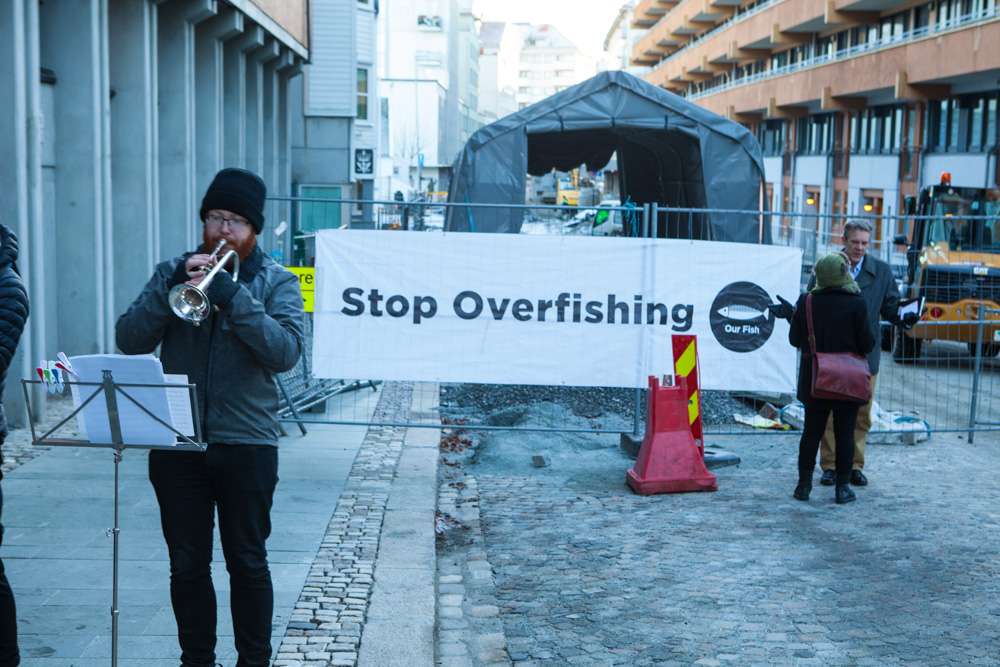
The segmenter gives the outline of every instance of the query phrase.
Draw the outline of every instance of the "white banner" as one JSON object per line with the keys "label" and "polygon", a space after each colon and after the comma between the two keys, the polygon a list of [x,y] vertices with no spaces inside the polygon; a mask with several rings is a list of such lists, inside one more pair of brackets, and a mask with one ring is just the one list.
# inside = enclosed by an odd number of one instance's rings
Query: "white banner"
{"label": "white banner", "polygon": [[800,287],[801,249],[703,241],[562,236],[354,230],[317,231],[313,372],[317,377],[361,379],[583,386],[647,387],[647,376],[673,372],[671,334],[697,335],[702,389],[794,392],[796,356],[788,341],[788,323],[774,318],[765,307],[779,294],[793,303]]}

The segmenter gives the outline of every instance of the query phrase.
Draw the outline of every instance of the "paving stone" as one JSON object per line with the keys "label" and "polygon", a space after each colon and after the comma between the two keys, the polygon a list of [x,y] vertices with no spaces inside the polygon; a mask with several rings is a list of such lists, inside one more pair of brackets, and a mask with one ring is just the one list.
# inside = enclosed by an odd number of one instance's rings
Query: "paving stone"
{"label": "paving stone", "polygon": [[[474,448],[486,447],[454,466],[441,466],[440,487],[450,489],[449,502],[459,505],[474,488],[480,517],[475,533],[439,544],[439,560],[468,558],[463,574],[467,645],[477,640],[473,608],[490,603],[478,598],[474,572],[490,573],[486,590],[494,599],[508,660],[515,665],[693,665],[909,665],[994,664],[1000,649],[998,590],[1000,563],[994,553],[1000,530],[992,500],[1000,490],[994,462],[1000,455],[1000,437],[979,432],[975,447],[944,434],[914,446],[870,445],[868,451],[869,486],[857,489],[859,502],[836,507],[831,492],[817,485],[808,504],[793,500],[797,435],[728,439],[720,446],[741,456],[741,466],[716,470],[720,489],[716,493],[636,496],[624,485],[624,471],[633,465],[612,445],[574,450],[575,434],[558,434],[548,443],[553,465],[539,469],[505,451],[519,434],[476,436]],[[564,464],[566,456],[586,457],[592,466]],[[469,651],[477,667],[485,651]]]}

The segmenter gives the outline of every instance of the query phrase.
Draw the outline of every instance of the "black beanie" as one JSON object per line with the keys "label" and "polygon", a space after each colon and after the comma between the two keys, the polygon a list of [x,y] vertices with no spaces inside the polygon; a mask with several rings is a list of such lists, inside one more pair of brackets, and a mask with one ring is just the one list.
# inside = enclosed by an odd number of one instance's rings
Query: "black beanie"
{"label": "black beanie", "polygon": [[230,211],[248,219],[258,235],[264,227],[264,215],[263,211],[267,189],[261,178],[252,172],[236,168],[228,168],[222,170],[215,176],[204,197],[200,211],[200,217],[204,221],[208,211],[215,209]]}

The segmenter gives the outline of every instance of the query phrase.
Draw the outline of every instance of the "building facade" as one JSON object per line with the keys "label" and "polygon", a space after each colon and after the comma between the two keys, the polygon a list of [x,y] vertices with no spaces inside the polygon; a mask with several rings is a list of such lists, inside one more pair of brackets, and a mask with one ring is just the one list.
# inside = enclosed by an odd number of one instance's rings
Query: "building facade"
{"label": "building facade", "polygon": [[[195,249],[201,238],[198,214],[202,195],[216,172],[226,166],[246,167],[262,175],[271,193],[290,193],[288,87],[309,55],[308,1],[192,0],[89,0],[39,3],[35,0],[12,0],[2,3],[0,22],[0,115],[9,121],[0,137],[0,183],[0,219],[20,236],[20,267],[31,299],[31,314],[4,399],[15,424],[25,416],[17,377],[30,378],[39,359],[52,359],[59,350],[68,355],[115,352],[114,325],[161,260]],[[266,212],[269,227],[287,218],[287,206],[273,205]],[[277,251],[285,240],[265,232],[260,241],[266,252]],[[43,401],[34,406],[44,416]]]}
{"label": "building facade", "polygon": [[[303,76],[295,79],[290,90],[290,105],[292,121],[292,179],[295,195],[307,198],[372,200],[375,196],[378,163],[377,154],[381,110],[378,97],[377,44],[376,27],[379,8],[376,0],[312,0],[312,32],[315,38],[309,64],[304,67]],[[335,228],[348,223],[357,226],[373,223],[373,207],[354,204],[340,206],[303,204],[296,209],[296,230]]]}
{"label": "building facade", "polygon": [[596,65],[592,58],[584,54],[568,39],[554,27],[548,24],[531,25],[523,24],[513,24],[523,31],[524,37],[519,56],[516,102],[520,110],[551,95],[590,78],[596,74]]}
{"label": "building facade", "polygon": [[378,26],[379,96],[385,100],[388,129],[382,136],[388,144],[388,154],[381,160],[392,172],[379,180],[387,185],[381,195],[388,199],[398,190],[409,198],[429,190],[446,190],[453,162],[469,135],[482,125],[482,117],[478,107],[479,47],[476,23],[471,14],[471,0],[382,0]]}
{"label": "building facade", "polygon": [[518,110],[516,97],[519,55],[524,37],[522,31],[512,24],[501,22],[481,22],[479,26],[480,52],[479,56],[480,70],[479,76],[480,86],[479,96],[480,108],[484,116],[484,124],[489,124]]}
{"label": "building facade", "polygon": [[621,6],[606,35],[603,45],[603,55],[598,64],[598,71],[615,70],[625,71],[636,76],[641,77],[648,73],[649,66],[632,64],[632,47],[634,42],[645,33],[645,30],[634,26],[633,15],[637,0],[630,0]]}
{"label": "building facade", "polygon": [[775,210],[837,214],[830,233],[836,234],[844,216],[869,215],[876,225],[876,244],[889,239],[906,228],[883,228],[880,215],[900,212],[904,197],[940,180],[941,172],[950,172],[953,185],[997,187],[998,89],[1000,85],[1000,9],[996,0],[941,0],[909,2],[890,0],[758,0],[735,3],[724,0],[640,0],[633,13],[633,25],[643,31],[632,48],[632,64],[651,68],[644,78],[722,115],[740,121],[755,131],[764,153],[770,205]]}

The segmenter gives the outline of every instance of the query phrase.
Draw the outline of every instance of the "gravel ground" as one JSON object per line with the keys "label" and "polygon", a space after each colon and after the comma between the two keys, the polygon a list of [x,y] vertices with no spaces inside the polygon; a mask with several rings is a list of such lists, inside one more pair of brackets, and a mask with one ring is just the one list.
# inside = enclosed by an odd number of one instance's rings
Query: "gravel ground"
{"label": "gravel ground", "polygon": [[[553,403],[567,407],[575,416],[593,419],[616,417],[631,423],[636,391],[632,389],[597,387],[572,387],[519,385],[443,384],[440,404],[442,415],[449,419],[465,418],[470,424],[511,425],[523,417],[527,408],[542,403]],[[746,413],[752,406],[726,392],[706,391],[701,393],[703,422],[707,425],[716,424],[731,424],[734,412]],[[641,390],[640,419],[645,420],[645,390]]]}

